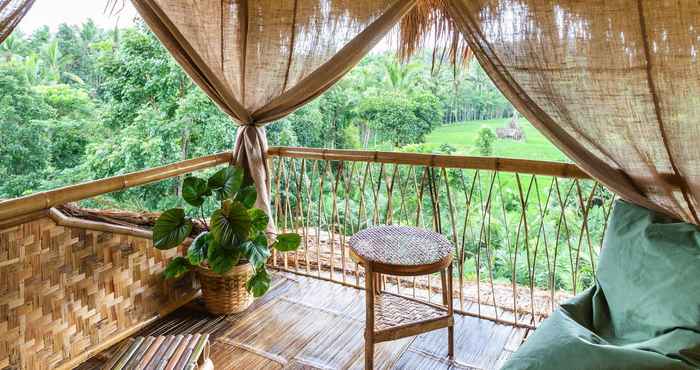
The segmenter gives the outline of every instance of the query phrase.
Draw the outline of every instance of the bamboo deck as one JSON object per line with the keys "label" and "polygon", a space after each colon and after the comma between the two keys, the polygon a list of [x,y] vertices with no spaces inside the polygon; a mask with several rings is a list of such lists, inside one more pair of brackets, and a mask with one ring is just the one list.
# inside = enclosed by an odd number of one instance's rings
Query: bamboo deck
{"label": "bamboo deck", "polygon": [[[364,291],[322,280],[285,273],[277,273],[273,288],[247,311],[237,315],[216,317],[207,315],[197,303],[184,307],[144,329],[139,335],[157,335],[191,333],[209,333],[212,342],[211,355],[216,369],[359,369],[363,368]],[[444,329],[414,337],[378,344],[375,350],[375,369],[497,369],[523,341],[529,330],[455,314],[455,361],[447,359],[447,333]],[[81,370],[98,369],[110,356],[116,346],[79,366]]]}

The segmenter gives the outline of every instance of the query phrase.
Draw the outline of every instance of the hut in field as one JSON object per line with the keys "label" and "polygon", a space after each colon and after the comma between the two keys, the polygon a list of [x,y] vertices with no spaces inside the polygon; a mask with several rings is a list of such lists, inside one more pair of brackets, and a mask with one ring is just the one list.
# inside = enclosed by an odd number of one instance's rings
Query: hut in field
{"label": "hut in field", "polygon": [[517,122],[517,120],[514,116],[509,122],[506,127],[500,127],[496,129],[496,136],[500,139],[508,139],[518,141],[525,141],[525,135],[523,130],[521,126]]}

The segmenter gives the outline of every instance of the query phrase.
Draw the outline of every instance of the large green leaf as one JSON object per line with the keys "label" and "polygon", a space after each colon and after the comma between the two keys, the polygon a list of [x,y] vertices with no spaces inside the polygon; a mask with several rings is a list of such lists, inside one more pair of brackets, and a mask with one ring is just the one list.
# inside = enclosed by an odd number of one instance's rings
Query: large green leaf
{"label": "large green leaf", "polygon": [[211,270],[222,275],[227,272],[239,262],[241,255],[240,249],[236,248],[233,249],[225,248],[213,239],[208,248],[208,263]]}
{"label": "large green leaf", "polygon": [[194,265],[198,265],[202,263],[207,256],[209,243],[211,242],[212,236],[209,232],[205,232],[198,235],[190,245],[188,249],[187,257],[190,263]]}
{"label": "large green leaf", "polygon": [[251,218],[251,224],[253,232],[254,233],[265,231],[269,221],[269,217],[263,210],[256,208],[248,210],[248,212]]}
{"label": "large green leaf", "polygon": [[252,220],[250,215],[244,205],[237,201],[228,199],[223,202],[222,207],[213,213],[211,219],[211,231],[215,239],[221,244],[225,246],[234,245],[235,240],[243,241],[248,239],[251,232]]}
{"label": "large green leaf", "polygon": [[263,265],[261,268],[257,269],[256,273],[250,278],[246,284],[247,290],[252,293],[254,297],[259,297],[265,294],[269,288],[271,280],[269,275]]}
{"label": "large green leaf", "polygon": [[254,185],[250,185],[243,188],[238,191],[235,199],[239,201],[244,204],[248,208],[252,208],[255,204],[257,197],[257,191]]}
{"label": "large green leaf", "polygon": [[284,234],[279,234],[276,241],[273,245],[274,248],[280,251],[285,252],[297,250],[300,244],[301,240],[301,235],[294,233],[288,233]]}
{"label": "large green leaf", "polygon": [[172,278],[178,278],[190,270],[193,266],[189,263],[188,259],[184,257],[178,256],[170,261],[165,269],[163,273],[165,277],[169,279]]}
{"label": "large green leaf", "polygon": [[239,190],[243,182],[244,176],[244,171],[237,167],[229,166],[218,171],[211,176],[208,181],[209,188],[214,191],[219,195],[219,199],[224,200],[233,197]]}
{"label": "large green leaf", "polygon": [[242,246],[244,250],[244,253],[249,262],[257,269],[264,265],[267,261],[270,256],[270,251],[267,245],[267,241],[266,236],[262,235],[252,241],[245,242]]}
{"label": "large green leaf", "polygon": [[153,228],[153,238],[154,246],[159,249],[169,249],[177,246],[183,242],[187,236],[191,233],[193,225],[191,220],[185,217],[184,209],[179,208],[175,208],[163,212],[157,220]]}
{"label": "large green leaf", "polygon": [[206,181],[200,178],[191,176],[186,178],[183,182],[182,195],[183,199],[192,206],[197,207],[201,206],[204,202],[206,198],[204,197],[211,195],[211,191],[208,186]]}

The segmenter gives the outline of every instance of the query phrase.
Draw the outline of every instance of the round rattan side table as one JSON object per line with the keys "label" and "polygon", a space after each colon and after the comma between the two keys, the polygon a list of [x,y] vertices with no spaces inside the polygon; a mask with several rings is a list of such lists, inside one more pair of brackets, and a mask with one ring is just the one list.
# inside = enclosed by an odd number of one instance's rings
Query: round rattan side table
{"label": "round rattan side table", "polygon": [[[387,225],[371,227],[359,232],[349,240],[350,256],[365,268],[366,300],[365,353],[365,369],[372,369],[375,343],[403,338],[446,327],[448,328],[448,355],[453,358],[453,329],[454,325],[452,295],[452,253],[453,247],[445,237],[440,234],[427,230],[413,227]],[[381,291],[381,274],[407,276],[428,275],[439,271],[441,276],[444,307]]]}

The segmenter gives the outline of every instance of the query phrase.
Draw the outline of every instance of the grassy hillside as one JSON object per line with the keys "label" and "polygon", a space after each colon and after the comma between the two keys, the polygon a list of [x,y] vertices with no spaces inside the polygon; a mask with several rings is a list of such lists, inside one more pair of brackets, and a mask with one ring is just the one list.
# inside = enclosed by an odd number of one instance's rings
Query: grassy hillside
{"label": "grassy hillside", "polygon": [[[478,130],[483,126],[487,126],[494,130],[500,127],[505,127],[510,119],[493,119],[495,120],[469,121],[458,124],[438,127],[426,137],[426,142],[421,151],[440,151],[440,147],[444,144],[448,144],[456,149],[455,155],[479,155],[475,145]],[[492,156],[569,162],[570,160],[552,144],[536,129],[526,120],[522,119],[518,121],[525,133],[525,140],[517,141],[505,139],[497,139]]]}

